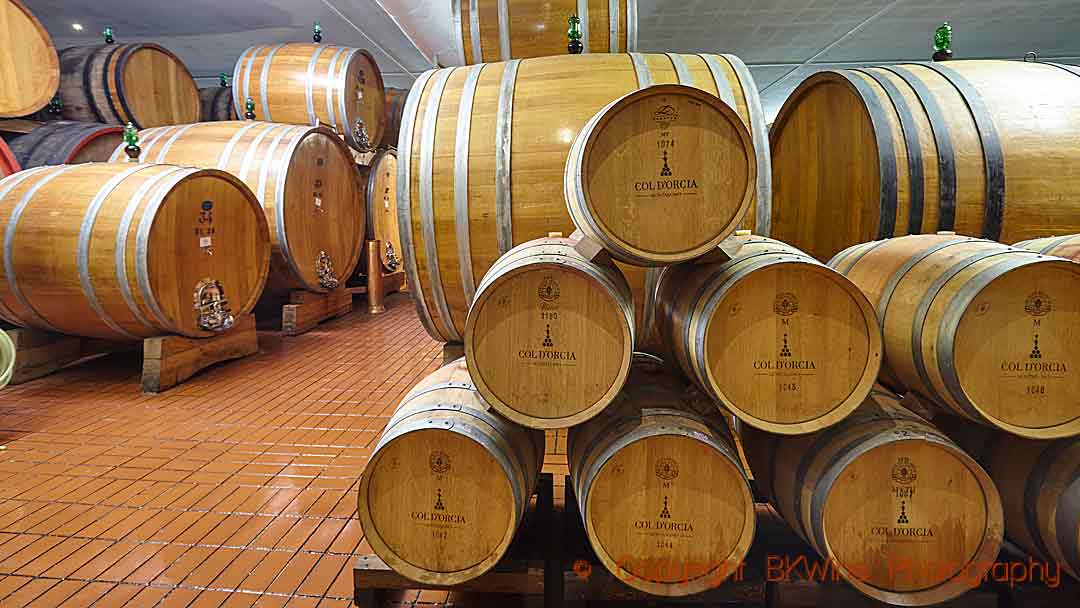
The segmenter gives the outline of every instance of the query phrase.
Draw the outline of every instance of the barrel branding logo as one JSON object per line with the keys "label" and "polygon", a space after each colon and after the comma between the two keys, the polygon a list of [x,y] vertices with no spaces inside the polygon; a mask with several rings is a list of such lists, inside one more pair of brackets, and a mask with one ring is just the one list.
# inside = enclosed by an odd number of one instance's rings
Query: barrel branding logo
{"label": "barrel branding logo", "polygon": [[678,111],[672,104],[664,104],[657,107],[653,114],[652,119],[657,126],[662,129],[668,129],[678,118]]}
{"label": "barrel branding logo", "polygon": [[648,519],[634,520],[633,525],[634,529],[649,536],[654,536],[658,533],[662,533],[667,536],[674,536],[688,538],[692,537],[694,530],[693,521],[673,521],[669,496],[664,495],[656,519]]}
{"label": "barrel branding logo", "polygon": [[538,288],[538,296],[541,301],[548,304],[554,304],[560,297],[560,291],[558,282],[552,276],[546,276],[541,282]]}
{"label": "barrel branding logo", "polygon": [[673,459],[664,457],[657,460],[654,470],[656,477],[664,481],[671,481],[675,479],[679,476],[679,470],[678,463]]}
{"label": "barrel branding logo", "polygon": [[429,457],[429,466],[432,471],[437,474],[444,474],[450,471],[451,465],[449,456],[444,452],[440,450],[433,450]]}
{"label": "barrel branding logo", "polygon": [[793,293],[787,292],[781,292],[776,297],[774,301],[773,309],[776,315],[783,317],[789,317],[795,314],[799,309],[799,305],[797,297]]}
{"label": "barrel branding logo", "polygon": [[1048,295],[1043,292],[1037,290],[1028,295],[1025,301],[1025,312],[1031,316],[1036,317],[1041,317],[1051,312],[1053,308],[1051,300]]}
{"label": "barrel branding logo", "polygon": [[917,477],[917,466],[906,457],[900,457],[894,465],[892,469],[891,476],[894,482],[901,485],[910,485],[916,481]]}

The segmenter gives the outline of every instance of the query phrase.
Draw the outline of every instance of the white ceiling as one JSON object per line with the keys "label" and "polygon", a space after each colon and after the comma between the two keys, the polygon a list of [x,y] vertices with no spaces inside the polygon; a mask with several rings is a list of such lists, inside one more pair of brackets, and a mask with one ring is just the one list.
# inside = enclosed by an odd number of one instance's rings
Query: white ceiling
{"label": "white ceiling", "polygon": [[[639,49],[646,52],[733,52],[749,63],[762,93],[767,115],[773,116],[788,93],[812,71],[836,64],[861,64],[928,59],[933,29],[945,19],[954,25],[954,51],[961,58],[1018,58],[1031,49],[1044,58],[1070,60],[1080,55],[1080,0],[722,0],[639,0]],[[214,82],[219,71],[231,72],[232,63],[251,44],[310,39],[312,22],[317,19],[323,25],[325,42],[371,49],[390,86],[407,86],[417,74],[435,64],[452,65],[459,61],[448,0],[25,0],[49,29],[58,47],[92,42],[106,23],[114,26],[118,40],[154,40],[176,52],[203,83]],[[80,36],[70,28],[75,21],[86,27]]]}

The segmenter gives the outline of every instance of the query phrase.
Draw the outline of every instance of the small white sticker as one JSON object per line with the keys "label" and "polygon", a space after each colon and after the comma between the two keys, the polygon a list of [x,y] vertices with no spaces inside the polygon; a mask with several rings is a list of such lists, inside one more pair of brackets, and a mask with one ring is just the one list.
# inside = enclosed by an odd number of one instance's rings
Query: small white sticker
{"label": "small white sticker", "polygon": [[203,248],[210,247],[212,243],[212,236],[204,236],[199,238],[200,246]]}

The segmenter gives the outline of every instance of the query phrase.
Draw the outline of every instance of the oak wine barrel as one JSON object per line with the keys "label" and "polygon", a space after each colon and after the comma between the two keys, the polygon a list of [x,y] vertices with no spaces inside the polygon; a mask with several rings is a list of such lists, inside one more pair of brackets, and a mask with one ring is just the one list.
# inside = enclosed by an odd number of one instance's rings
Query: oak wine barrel
{"label": "oak wine barrel", "polygon": [[861,404],[876,380],[883,356],[882,339],[873,308],[854,283],[794,247],[765,237],[740,233],[730,241],[739,247],[728,261],[709,263],[693,262],[665,268],[659,277],[657,293],[657,327],[663,347],[693,381],[746,424],[774,433],[795,434],[814,432],[839,422]]}
{"label": "oak wine barrel", "polygon": [[0,118],[20,117],[31,114],[48,104],[58,88],[60,77],[59,60],[50,35],[34,15],[21,0],[0,0],[0,30],[3,34],[0,51]]}
{"label": "oak wine barrel", "polygon": [[716,587],[738,570],[756,533],[754,501],[745,472],[732,445],[731,438],[711,403],[687,395],[684,382],[657,368],[658,364],[637,355],[630,380],[611,407],[585,424],[569,429],[567,444],[571,481],[589,541],[601,562],[619,579],[635,588],[660,596],[684,596]]}
{"label": "oak wine barrel", "polygon": [[631,291],[620,271],[610,262],[590,261],[574,250],[574,240],[553,236],[525,242],[498,259],[479,284],[465,327],[465,354],[477,389],[492,407],[510,420],[532,428],[563,428],[578,424],[600,413],[616,396],[628,376],[634,345],[634,315]]}
{"label": "oak wine barrel", "polygon": [[200,122],[223,121],[237,120],[237,116],[233,104],[233,94],[232,87],[216,87],[199,88],[200,106]]}
{"label": "oak wine barrel", "polygon": [[[357,265],[364,241],[365,211],[360,200],[357,176],[349,149],[327,128],[247,121],[220,121],[157,128],[140,132],[141,162],[168,163],[219,169],[230,172],[250,187],[265,208],[273,251],[268,288],[275,291],[294,289],[324,292],[344,284]],[[123,145],[111,155],[114,162],[127,159]]]}
{"label": "oak wine barrel", "polygon": [[790,526],[828,562],[829,573],[837,573],[863,594],[883,602],[903,606],[922,606],[944,602],[978,585],[996,557],[1004,534],[1001,498],[984,469],[931,424],[902,407],[896,396],[876,388],[854,414],[833,427],[810,435],[780,436],[744,427],[743,442],[757,486]]}
{"label": "oak wine barrel", "polygon": [[364,195],[367,221],[366,234],[368,240],[379,240],[381,244],[380,256],[384,272],[396,272],[402,268],[400,231],[396,207],[397,201],[397,152],[390,147],[379,151],[368,166],[357,165],[360,176],[360,185],[365,186]]}
{"label": "oak wine barrel", "polygon": [[694,259],[713,249],[742,223],[754,196],[756,161],[752,138],[736,112],[712,93],[687,85],[655,85],[627,94],[604,107],[580,131],[570,151],[564,178],[566,204],[574,225],[588,237],[600,243],[614,258],[637,266],[660,266]]}
{"label": "oak wine barrel", "polygon": [[[755,201],[746,223],[767,232],[770,170],[765,124],[756,87],[743,61],[731,55],[591,54],[529,59],[429,71],[417,78],[406,103],[398,151],[398,209],[408,284],[425,327],[436,340],[461,342],[468,308],[478,283],[497,258],[514,246],[552,232],[572,233],[574,229],[564,200],[563,181],[571,145],[585,125],[603,107],[626,94],[654,84],[686,84],[717,95],[735,109],[753,137],[756,162]],[[635,294],[636,317],[644,322],[646,271],[624,271]],[[662,169],[662,160],[654,156],[656,172]]]}
{"label": "oak wine barrel", "polygon": [[372,453],[359,483],[358,514],[365,538],[377,555],[398,573],[422,584],[455,585],[479,576],[495,565],[505,552],[521,522],[543,463],[544,433],[521,428],[492,412],[472,384],[464,359],[459,359],[424,378],[407,394],[393,413]]}
{"label": "oak wine barrel", "polygon": [[113,152],[123,141],[123,128],[116,125],[70,121],[55,121],[44,123],[29,133],[14,139],[10,147],[23,169],[47,165],[78,164],[88,162],[103,162],[108,161]]}
{"label": "oak wine barrel", "polygon": [[1012,246],[1045,255],[1049,255],[1066,258],[1076,262],[1080,262],[1080,233],[1071,235],[1047,237],[1019,242]]}
{"label": "oak wine barrel", "polygon": [[198,87],[187,68],[177,56],[159,45],[148,43],[113,44],[71,47],[60,52],[61,74],[59,92],[62,102],[61,114],[64,119],[111,124],[132,124],[139,129],[199,121],[200,111]]}
{"label": "oak wine barrel", "polygon": [[882,382],[897,390],[914,391],[958,415],[1029,438],[1047,439],[1080,434],[1080,418],[1075,399],[1080,392],[1080,292],[1080,266],[1068,261],[980,239],[943,233],[934,235],[912,235],[858,245],[845,250],[828,263],[861,288],[874,306],[885,337]]}
{"label": "oak wine barrel", "polygon": [[572,14],[580,17],[582,53],[617,53],[636,50],[638,29],[637,0],[499,0],[453,0],[452,11],[456,44],[462,63],[466,65],[514,59],[568,54],[568,19]]}
{"label": "oak wine barrel", "polygon": [[0,180],[0,225],[4,225],[0,315],[11,323],[58,333],[116,340],[136,340],[164,334],[204,337],[229,329],[240,316],[251,311],[266,281],[270,253],[265,216],[251,191],[232,175],[220,171],[151,164],[89,163],[74,165],[36,167]]}
{"label": "oak wine barrel", "polygon": [[256,106],[254,112],[257,120],[316,126],[320,124],[333,128],[352,147],[362,152],[371,150],[380,142],[385,124],[385,94],[381,73],[374,59],[368,51],[354,48],[306,43],[288,43],[252,46],[245,50],[236,62],[232,76],[233,103],[239,116],[244,116],[246,99],[251,98]]}
{"label": "oak wine barrel", "polygon": [[409,90],[405,89],[386,87],[385,92],[385,127],[381,141],[382,147],[397,147],[405,103]]}
{"label": "oak wine barrel", "polygon": [[1004,511],[1006,537],[1039,559],[1057,562],[1068,575],[1080,580],[1080,437],[1052,440],[1029,440],[988,428],[969,424],[961,418],[950,416],[938,416],[933,421],[984,467],[999,489]]}
{"label": "oak wine barrel", "polygon": [[4,140],[0,138],[0,178],[2,178],[19,171],[20,167],[18,162],[12,151]]}
{"label": "oak wine barrel", "polygon": [[[899,235],[950,231],[1004,242],[1080,231],[1080,176],[1073,169],[1080,161],[1080,72],[1070,66],[1012,61],[950,61],[822,71],[803,81],[782,106],[769,135],[773,154],[773,236],[824,260],[852,244]],[[1032,121],[1031,107],[1038,107],[1039,120]]]}

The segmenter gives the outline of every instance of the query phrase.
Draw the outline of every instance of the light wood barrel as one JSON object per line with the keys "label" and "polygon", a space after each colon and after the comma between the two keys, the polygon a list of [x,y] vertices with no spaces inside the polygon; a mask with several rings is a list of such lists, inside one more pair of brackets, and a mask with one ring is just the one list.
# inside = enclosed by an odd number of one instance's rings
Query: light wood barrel
{"label": "light wood barrel", "polygon": [[984,240],[947,234],[913,235],[853,246],[837,255],[829,264],[861,288],[875,307],[884,334],[885,352],[882,381],[894,388],[915,391],[960,416],[1030,438],[1047,439],[1080,434],[1080,413],[1075,404],[1080,390],[1080,300],[1080,268],[1072,262]]}
{"label": "light wood barrel", "polygon": [[[298,289],[323,292],[343,284],[356,267],[363,245],[366,213],[360,198],[358,181],[351,154],[338,137],[326,128],[250,121],[221,121],[159,128],[140,132],[141,162],[167,163],[220,169],[230,172],[248,185],[262,203],[270,226],[270,237],[273,249],[268,287],[273,290]],[[121,145],[113,152],[112,161],[121,161],[127,157]]]}
{"label": "light wood barrel", "polygon": [[369,166],[358,166],[361,186],[365,186],[364,193],[367,222],[366,235],[369,240],[378,240],[382,243],[380,255],[384,272],[394,272],[400,270],[402,265],[402,252],[397,211],[397,151],[391,148],[379,151]]}
{"label": "light wood barrel", "polygon": [[77,164],[88,162],[103,162],[108,161],[113,152],[123,141],[123,128],[115,125],[69,121],[55,121],[45,123],[28,134],[20,136],[11,143],[11,150],[23,168],[30,168],[47,165]]}
{"label": "light wood barrel", "polygon": [[1048,237],[1018,242],[1012,246],[1046,255],[1062,257],[1080,263],[1080,233],[1071,235]]}
{"label": "light wood barrel", "polygon": [[12,323],[59,333],[117,340],[136,340],[166,333],[202,338],[228,329],[240,316],[251,311],[265,284],[270,253],[265,217],[250,190],[236,178],[221,171],[146,164],[90,163],[32,168],[0,180],[0,225],[5,226],[0,287],[0,316]]}
{"label": "light wood barrel", "polygon": [[405,104],[409,91],[408,89],[391,88],[387,87],[385,90],[385,127],[381,141],[382,147],[391,147],[396,148],[398,145],[398,140]]}
{"label": "light wood barrel", "polygon": [[894,395],[876,389],[853,415],[832,428],[811,435],[779,436],[744,427],[743,442],[757,485],[789,525],[829,563],[829,573],[836,572],[862,593],[881,601],[900,606],[923,606],[943,602],[979,585],[997,555],[1004,534],[1001,498],[987,474],[976,462],[937,429],[901,406]]}
{"label": "light wood barrel", "polygon": [[521,522],[541,468],[544,449],[543,433],[522,428],[491,412],[471,381],[463,358],[425,377],[406,395],[386,425],[361,478],[358,496],[358,514],[365,538],[377,555],[399,574],[426,584],[453,585],[478,577],[495,565],[505,552]]}
{"label": "light wood barrel", "polygon": [[739,248],[728,262],[690,263],[665,268],[660,276],[657,297],[658,332],[663,344],[687,375],[724,407],[747,424],[775,433],[796,434],[813,432],[839,422],[861,404],[876,380],[883,354],[882,339],[873,308],[858,288],[844,277],[795,248],[765,237],[742,234],[731,239]]}
{"label": "light wood barrel", "polygon": [[571,480],[589,540],[600,561],[619,579],[637,589],[661,596],[684,596],[715,587],[737,571],[755,534],[754,498],[730,437],[712,405],[686,396],[685,384],[637,356],[630,381],[607,411],[581,426],[570,428],[567,443]]}
{"label": "light wood barrel", "polygon": [[[478,283],[497,258],[517,244],[555,232],[574,232],[564,199],[563,180],[571,143],[589,120],[610,101],[651,84],[687,84],[717,95],[736,111],[752,135],[757,163],[756,201],[747,223],[767,228],[768,218],[754,210],[767,211],[771,174],[764,120],[756,88],[744,63],[732,55],[592,54],[530,59],[429,71],[417,78],[407,100],[399,144],[399,214],[408,282],[421,318],[430,334],[438,340],[461,342],[468,308]],[[627,273],[636,301],[636,318],[644,320],[646,271]]]}
{"label": "light wood barrel", "polygon": [[[1004,242],[1080,231],[1080,176],[1072,170],[1080,161],[1080,148],[1073,143],[1080,137],[1080,70],[1072,66],[1011,61],[953,61],[818,72],[800,84],[781,108],[770,133],[773,156],[773,236],[797,246],[823,260],[851,245],[875,239],[945,230]],[[1040,120],[1032,121],[1030,107],[1038,106]]]}
{"label": "light wood barrel", "polygon": [[195,122],[199,119],[200,107],[198,88],[188,69],[176,55],[159,45],[147,43],[113,44],[71,47],[60,52],[61,74],[59,92],[62,102],[62,117],[69,120],[115,124],[131,123],[138,129]]}
{"label": "light wood barrel", "polygon": [[237,116],[233,104],[233,94],[232,87],[217,87],[199,88],[200,106],[200,122],[237,120]]}
{"label": "light wood barrel", "polygon": [[236,62],[232,78],[233,102],[239,116],[244,116],[246,99],[254,100],[256,119],[284,123],[329,126],[342,136],[350,146],[362,152],[372,149],[380,142],[385,124],[385,94],[381,73],[374,59],[368,51],[354,48],[306,43],[249,46]]}
{"label": "light wood barrel", "polygon": [[984,467],[999,489],[1004,509],[1006,537],[1039,559],[1056,562],[1072,577],[1080,580],[1080,436],[1052,441],[1026,439],[984,427],[968,424],[964,419],[950,416],[939,416],[933,421]]}
{"label": "light wood barrel", "polygon": [[581,21],[583,53],[617,53],[636,50],[638,29],[637,0],[495,0],[453,0],[454,31],[461,33],[455,40],[465,65],[514,59],[568,54],[568,18],[576,14]]}
{"label": "light wood barrel", "polygon": [[59,84],[60,74],[58,57],[51,38],[46,30],[29,9],[19,0],[0,0],[0,31],[3,41],[0,50],[0,118],[20,117],[31,114],[48,104]]}
{"label": "light wood barrel", "polygon": [[714,95],[694,87],[682,85],[656,85],[625,95],[601,109],[578,134],[567,161],[564,182],[567,206],[574,225],[588,237],[600,243],[616,259],[639,266],[659,266],[693,259],[711,250],[738,227],[753,200],[756,168],[752,139],[736,112]]}
{"label": "light wood barrel", "polygon": [[614,264],[590,261],[575,251],[572,239],[549,237],[529,241],[511,250],[495,263],[478,286],[465,328],[465,354],[478,390],[493,408],[514,422],[535,428],[565,428],[585,421],[601,412],[621,389],[629,371],[634,345],[633,297],[625,280]]}
{"label": "light wood barrel", "polygon": [[15,156],[4,140],[0,139],[0,178],[4,177],[17,172],[21,169]]}

